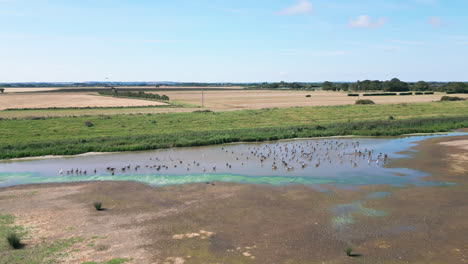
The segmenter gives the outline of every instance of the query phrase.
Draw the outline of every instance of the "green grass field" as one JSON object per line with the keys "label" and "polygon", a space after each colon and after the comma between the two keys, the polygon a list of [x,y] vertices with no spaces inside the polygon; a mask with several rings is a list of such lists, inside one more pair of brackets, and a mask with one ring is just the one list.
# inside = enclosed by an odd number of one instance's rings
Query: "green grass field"
{"label": "green grass field", "polygon": [[192,146],[244,141],[256,141],[300,137],[344,135],[398,135],[407,133],[448,131],[457,128],[468,127],[468,101],[460,102],[442,102],[411,104],[381,105],[357,105],[318,107],[303,107],[276,109],[248,110],[225,112],[203,112],[98,116],[60,117],[56,118],[32,119],[0,120],[0,159],[32,156],[77,154],[93,151],[118,151],[145,150],[178,146]]}

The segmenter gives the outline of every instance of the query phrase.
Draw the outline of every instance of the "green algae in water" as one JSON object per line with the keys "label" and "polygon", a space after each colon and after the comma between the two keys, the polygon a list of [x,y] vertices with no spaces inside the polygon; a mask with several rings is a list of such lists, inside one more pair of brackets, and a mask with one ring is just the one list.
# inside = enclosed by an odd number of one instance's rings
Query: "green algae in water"
{"label": "green algae in water", "polygon": [[391,195],[391,193],[389,192],[375,192],[368,194],[366,197],[366,198],[371,199],[383,199]]}
{"label": "green algae in water", "polygon": [[348,225],[354,223],[354,220],[352,216],[350,215],[343,215],[341,216],[337,216],[333,217],[331,221],[334,228],[340,228]]}
{"label": "green algae in water", "polygon": [[331,223],[334,228],[342,228],[346,226],[355,222],[352,214],[360,214],[364,216],[371,217],[383,217],[389,214],[384,211],[379,211],[371,208],[367,208],[363,206],[361,201],[351,203],[347,204],[342,204],[334,206],[331,210],[335,215],[332,219]]}

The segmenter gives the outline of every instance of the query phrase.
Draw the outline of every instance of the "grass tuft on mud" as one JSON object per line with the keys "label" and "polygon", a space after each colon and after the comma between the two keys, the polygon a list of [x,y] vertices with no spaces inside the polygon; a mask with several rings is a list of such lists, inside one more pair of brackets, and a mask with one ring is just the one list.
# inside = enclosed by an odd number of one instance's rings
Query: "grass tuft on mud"
{"label": "grass tuft on mud", "polygon": [[28,238],[28,231],[21,226],[14,225],[14,217],[11,215],[0,215],[0,235],[3,239],[0,240],[0,264],[21,264],[26,263],[31,264],[54,263],[60,263],[60,259],[66,256],[70,247],[76,243],[83,241],[83,239],[79,237],[75,237],[67,239],[63,239],[50,242],[51,241],[43,241],[37,244],[31,245],[19,243],[19,249],[15,249],[11,248],[7,239],[6,239],[9,234],[16,234],[17,238]]}

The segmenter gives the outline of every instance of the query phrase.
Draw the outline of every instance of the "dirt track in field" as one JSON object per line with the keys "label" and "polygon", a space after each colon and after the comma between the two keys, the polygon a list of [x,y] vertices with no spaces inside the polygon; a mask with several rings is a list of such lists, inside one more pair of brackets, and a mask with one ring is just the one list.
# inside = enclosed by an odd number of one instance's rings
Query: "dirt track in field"
{"label": "dirt track in field", "polygon": [[77,108],[86,107],[120,107],[143,106],[157,106],[168,105],[164,103],[154,101],[134,99],[118,98],[82,93],[17,93],[13,94],[4,94],[0,96],[0,110],[17,108],[15,109],[30,108],[72,108],[79,107]]}

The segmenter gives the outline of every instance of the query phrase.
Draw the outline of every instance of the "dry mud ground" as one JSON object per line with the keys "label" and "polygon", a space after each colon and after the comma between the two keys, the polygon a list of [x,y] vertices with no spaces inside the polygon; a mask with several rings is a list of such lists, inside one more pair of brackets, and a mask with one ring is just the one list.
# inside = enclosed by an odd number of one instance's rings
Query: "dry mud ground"
{"label": "dry mud ground", "polygon": [[0,110],[17,108],[15,109],[30,108],[66,108],[99,107],[120,107],[143,106],[157,106],[168,105],[161,102],[145,100],[121,98],[109,97],[83,93],[15,93],[13,94],[2,94],[0,97]]}
{"label": "dry mud ground", "polygon": [[[429,139],[414,148],[420,152],[410,152],[414,158],[396,161],[392,166],[405,166],[433,173],[425,180],[456,182],[457,186],[443,187],[413,187],[366,186],[355,190],[339,190],[327,185],[328,192],[320,192],[306,186],[292,186],[278,187],[222,183],[192,184],[178,186],[156,187],[130,182],[100,182],[19,186],[0,189],[0,213],[15,215],[15,223],[31,228],[32,238],[26,242],[26,247],[33,247],[41,236],[48,240],[79,236],[86,238],[84,242],[74,245],[64,263],[81,263],[87,261],[106,261],[113,258],[133,258],[133,263],[358,263],[468,263],[468,230],[467,177],[468,163],[461,161],[467,158],[466,144],[467,136]],[[329,209],[339,204],[349,204],[360,200],[364,207],[387,212],[386,216],[372,217],[357,213],[353,215],[356,222],[339,228],[332,226],[333,212]],[[367,194],[376,191],[392,192],[389,197],[380,199],[366,199]],[[357,256],[347,257],[343,251],[347,245],[352,245]],[[92,207],[93,201],[102,201],[106,210],[98,212]]]}

